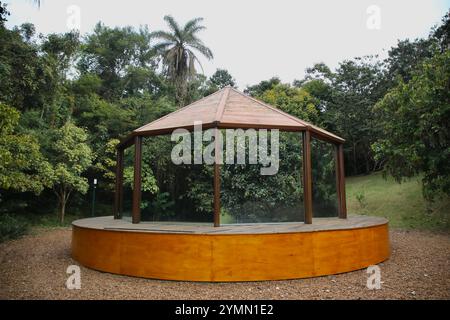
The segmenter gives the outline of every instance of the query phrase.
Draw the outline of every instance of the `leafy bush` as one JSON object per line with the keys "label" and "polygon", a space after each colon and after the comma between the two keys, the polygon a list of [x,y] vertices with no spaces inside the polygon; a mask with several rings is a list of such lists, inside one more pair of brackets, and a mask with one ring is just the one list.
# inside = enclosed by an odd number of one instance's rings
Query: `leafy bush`
{"label": "leafy bush", "polygon": [[0,214],[0,242],[8,240],[17,238],[25,234],[28,230],[28,224],[24,219],[20,218],[7,214]]}
{"label": "leafy bush", "polygon": [[355,196],[357,201],[358,201],[359,205],[361,208],[365,208],[367,205],[367,201],[365,195],[366,194],[362,191],[357,191]]}

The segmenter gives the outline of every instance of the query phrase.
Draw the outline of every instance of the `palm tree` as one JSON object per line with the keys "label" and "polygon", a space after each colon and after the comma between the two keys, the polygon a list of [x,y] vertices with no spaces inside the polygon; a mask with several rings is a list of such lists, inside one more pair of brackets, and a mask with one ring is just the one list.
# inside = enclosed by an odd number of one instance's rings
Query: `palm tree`
{"label": "palm tree", "polygon": [[181,28],[172,16],[167,15],[164,18],[170,28],[170,32],[164,31],[157,31],[152,33],[153,38],[157,38],[161,41],[155,46],[155,50],[162,56],[164,69],[166,75],[175,86],[176,96],[178,103],[182,106],[185,102],[187,94],[188,81],[192,79],[196,74],[195,63],[197,62],[202,69],[202,66],[194,52],[199,52],[208,59],[212,59],[213,55],[210,49],[204,45],[202,41],[197,37],[197,33],[207,28],[199,23],[203,21],[203,18],[196,18],[189,21]]}

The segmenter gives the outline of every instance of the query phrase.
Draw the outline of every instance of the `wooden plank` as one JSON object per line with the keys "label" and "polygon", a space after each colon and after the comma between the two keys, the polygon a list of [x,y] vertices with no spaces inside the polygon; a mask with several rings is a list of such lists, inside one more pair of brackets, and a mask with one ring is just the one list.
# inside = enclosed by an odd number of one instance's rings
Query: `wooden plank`
{"label": "wooden plank", "polygon": [[314,224],[305,224],[302,222],[266,223],[234,224],[221,225],[220,229],[214,227],[209,223],[190,223],[163,221],[142,222],[138,224],[132,224],[129,220],[123,219],[114,219],[110,216],[104,216],[100,217],[80,219],[73,222],[72,225],[86,228],[102,230],[119,230],[131,232],[152,232],[168,234],[174,233],[203,234],[257,234],[309,232],[339,230],[351,230],[361,228],[367,228],[388,223],[387,219],[382,217],[368,216],[351,216],[346,219],[340,219],[336,217],[322,218],[314,218]]}
{"label": "wooden plank", "polygon": [[[220,91],[187,106],[141,127],[135,130],[132,134],[145,135],[154,135],[168,132],[178,128],[188,128],[192,127],[195,120],[205,123],[228,123],[228,127],[235,122],[234,128],[239,128],[243,125],[250,127],[263,126],[267,128],[284,128],[299,131],[306,130],[306,127],[310,127],[310,131],[322,139],[336,143],[342,143],[344,140],[335,135],[284,112],[274,107],[246,95],[230,87],[226,87]],[[130,139],[120,146],[124,147],[130,144]]]}
{"label": "wooden plank", "polygon": [[308,129],[303,134],[303,177],[304,199],[304,224],[311,224],[312,222],[312,177],[311,154],[311,135]]}
{"label": "wooden plank", "polygon": [[257,129],[277,129],[281,131],[292,132],[299,132],[304,131],[304,128],[289,126],[276,125],[262,124],[248,124],[240,122],[222,122],[217,126],[221,129],[252,129],[250,128]]}
{"label": "wooden plank", "polygon": [[[196,113],[198,106],[206,107],[206,110],[210,110],[210,112],[203,112],[203,114],[207,119],[200,118],[195,120],[200,120],[204,122],[210,122],[214,121],[215,111],[211,113],[211,110],[216,110],[216,108],[221,96],[220,91],[217,91],[213,93],[180,109],[177,110],[138,128],[133,132],[143,133],[150,130],[158,130],[170,127],[171,128],[176,127],[181,124],[178,121],[182,120],[190,116],[191,113]],[[189,123],[184,122],[181,126],[192,126],[194,123]]]}
{"label": "wooden plank", "polygon": [[142,162],[142,137],[136,135],[135,140],[135,146],[134,169],[134,186],[133,190],[132,213],[132,223],[139,223],[141,219],[140,204],[141,206],[141,174],[142,168],[141,170]]}
{"label": "wooden plank", "polygon": [[116,149],[125,149],[131,146],[134,142],[134,138],[135,134],[133,133],[132,133],[128,135],[123,139],[122,139],[116,147]]}
{"label": "wooden plank", "polygon": [[235,234],[231,235],[217,234],[170,234],[101,230],[85,228],[74,226],[72,230],[72,257],[84,266],[102,271],[133,276],[171,280],[202,281],[253,281],[290,279],[320,276],[357,270],[387,260],[390,254],[388,224],[349,230],[270,234]]}
{"label": "wooden plank", "polygon": [[222,96],[216,111],[215,120],[216,122],[220,122],[224,111],[227,100],[230,90],[229,86],[223,89],[223,91]]}
{"label": "wooden plank", "polygon": [[341,143],[345,142],[345,140],[339,137],[335,137],[331,135],[326,134],[316,128],[311,128],[310,130],[312,134],[312,136],[316,138],[317,139],[322,140],[322,141],[335,144],[336,143]]}

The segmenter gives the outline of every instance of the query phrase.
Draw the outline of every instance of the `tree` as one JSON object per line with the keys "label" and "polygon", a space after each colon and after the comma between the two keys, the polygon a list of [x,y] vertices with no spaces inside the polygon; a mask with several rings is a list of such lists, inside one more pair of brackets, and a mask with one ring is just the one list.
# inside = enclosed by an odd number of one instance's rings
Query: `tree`
{"label": "tree", "polygon": [[0,103],[0,189],[24,192],[31,191],[38,195],[43,189],[51,184],[48,176],[50,172],[50,166],[40,151],[40,147],[35,137],[24,134],[19,134],[15,132],[19,119],[20,113],[15,109]]}
{"label": "tree", "polygon": [[78,51],[80,44],[79,34],[76,32],[69,32],[62,34],[51,34],[47,36],[41,46],[41,50],[46,53],[48,58],[50,58],[55,61],[60,78],[60,79],[65,80],[66,76],[66,72],[68,71],[72,64],[74,57]]}
{"label": "tree", "polygon": [[261,95],[257,97],[271,105],[275,106],[284,111],[299,118],[313,123],[319,125],[319,112],[314,104],[314,99],[307,91],[301,88],[292,87],[287,84],[278,84],[267,90]]}
{"label": "tree", "polygon": [[450,12],[448,12],[442,19],[442,24],[438,27],[436,29],[432,34],[432,38],[433,37],[437,39],[442,51],[449,50],[450,48]]}
{"label": "tree", "polygon": [[160,42],[154,47],[161,55],[163,59],[164,71],[170,80],[174,84],[176,91],[176,99],[180,106],[184,105],[187,92],[187,82],[194,77],[196,73],[195,65],[196,61],[201,67],[201,63],[194,52],[199,52],[208,59],[213,59],[213,52],[198,38],[197,33],[207,28],[199,24],[203,21],[203,18],[195,18],[189,21],[182,27],[170,16],[165,16],[164,19],[167,23],[171,32],[163,31],[157,31],[152,33],[153,37],[160,39]]}
{"label": "tree", "polygon": [[[91,74],[96,74],[101,81],[99,92],[101,97],[109,101],[114,101],[127,95],[131,81],[129,74],[138,74],[139,78],[144,73],[144,78],[151,79],[152,75],[152,71],[156,65],[155,52],[150,44],[151,36],[146,26],[137,31],[131,27],[115,28],[110,28],[99,23],[94,27],[94,32],[87,37],[86,42],[82,47],[81,56],[77,66],[82,75]],[[145,81],[141,81],[142,88],[134,88],[135,90],[148,88],[148,83]]]}
{"label": "tree", "polygon": [[7,21],[7,16],[11,15],[7,9],[7,5],[3,3],[0,0],[0,27],[3,27],[5,21]]}
{"label": "tree", "polygon": [[364,173],[368,173],[375,169],[377,164],[374,160],[371,145],[379,137],[377,124],[374,120],[373,107],[377,101],[383,97],[387,89],[383,69],[381,64],[378,60],[373,61],[371,56],[348,61],[344,61],[335,72],[332,82],[334,89],[332,93],[332,103],[328,107],[327,114],[325,120],[327,127],[334,128],[337,133],[342,135],[347,141],[346,153],[349,161],[347,161],[353,175]]}
{"label": "tree", "polygon": [[247,86],[247,88],[243,92],[253,97],[257,97],[262,95],[266,90],[269,90],[275,86],[281,83],[281,80],[277,77],[272,77],[271,79],[262,81],[258,84],[251,86]]}
{"label": "tree", "polygon": [[353,175],[370,172],[379,166],[374,160],[371,145],[378,137],[378,129],[373,118],[372,108],[379,99],[383,97],[387,89],[387,84],[382,63],[369,56],[368,57],[358,58],[341,62],[336,70],[332,72],[324,63],[317,64],[307,70],[307,74],[304,81],[297,83],[312,95],[321,114],[321,119],[326,129],[336,133],[346,139],[345,155],[347,172]]}
{"label": "tree", "polygon": [[37,54],[37,46],[31,42],[24,39],[29,36],[32,29],[28,27],[24,28],[17,28],[9,30],[0,26],[0,101],[5,103],[20,110],[28,109],[38,105],[41,100],[37,93],[39,88],[40,82],[36,75],[40,73],[42,77],[41,82],[45,79],[43,76],[44,70],[42,67],[41,60]]}
{"label": "tree", "polygon": [[93,158],[93,154],[90,148],[86,142],[89,136],[85,130],[74,125],[72,122],[68,121],[64,126],[54,131],[51,144],[48,151],[50,161],[52,165],[52,169],[51,176],[53,189],[58,199],[59,214],[60,222],[63,223],[65,215],[67,201],[73,191],[77,191],[83,194],[87,192],[88,188],[88,180],[81,175],[90,167]]}
{"label": "tree", "polygon": [[116,170],[116,163],[117,165],[116,156],[117,152],[116,147],[120,141],[117,139],[111,139],[104,145],[103,145],[101,149],[97,151],[95,155],[96,159],[95,160],[94,169],[100,173],[103,179],[107,183],[104,183],[106,189],[113,191],[115,186]]}
{"label": "tree", "polygon": [[387,67],[387,77],[391,82],[395,83],[397,77],[401,77],[404,81],[408,81],[412,78],[412,74],[416,67],[418,65],[426,58],[432,57],[433,52],[432,47],[433,39],[427,38],[429,39],[417,39],[414,41],[410,41],[409,39],[398,41],[397,45],[389,50],[388,57],[385,62]]}
{"label": "tree", "polygon": [[200,88],[201,97],[202,96],[206,96],[215,92],[218,90],[223,88],[227,86],[232,86],[230,87],[236,88],[236,84],[235,80],[227,70],[223,69],[217,69],[216,71],[210,78],[205,81],[204,85],[205,86]]}
{"label": "tree", "polygon": [[215,73],[209,78],[210,83],[218,88],[216,89],[221,89],[227,86],[236,87],[236,83],[235,80],[227,70],[223,69],[217,69]]}
{"label": "tree", "polygon": [[372,146],[378,158],[385,159],[385,172],[392,175],[397,181],[423,173],[423,192],[425,197],[431,200],[439,194],[450,194],[450,134],[448,128],[450,121],[450,50],[443,53],[436,53],[432,58],[426,59],[412,75],[411,79],[408,83],[400,79],[396,87],[389,91],[385,96],[376,106],[376,110],[383,134],[382,138]]}

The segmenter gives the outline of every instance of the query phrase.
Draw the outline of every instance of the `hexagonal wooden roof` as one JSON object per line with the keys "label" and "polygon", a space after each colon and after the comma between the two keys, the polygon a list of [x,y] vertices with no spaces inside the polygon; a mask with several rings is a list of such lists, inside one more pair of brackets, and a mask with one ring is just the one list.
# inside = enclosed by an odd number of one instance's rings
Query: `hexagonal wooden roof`
{"label": "hexagonal wooden roof", "polygon": [[182,128],[193,130],[194,126],[194,122],[201,122],[203,129],[216,127],[221,129],[226,128],[278,129],[286,131],[302,131],[309,130],[312,134],[321,139],[336,143],[344,143],[343,139],[327,131],[284,112],[259,100],[253,98],[233,88],[228,86],[182,108],[145,125],[133,131],[132,136],[148,136],[171,133],[175,129]]}

